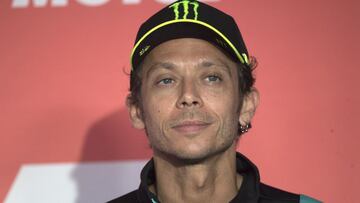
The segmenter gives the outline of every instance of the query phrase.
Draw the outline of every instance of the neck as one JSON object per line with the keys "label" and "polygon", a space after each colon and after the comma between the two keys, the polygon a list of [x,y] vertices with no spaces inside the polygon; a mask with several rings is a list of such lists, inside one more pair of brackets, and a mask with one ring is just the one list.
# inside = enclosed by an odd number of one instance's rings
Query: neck
{"label": "neck", "polygon": [[156,181],[155,185],[150,186],[150,190],[156,194],[162,203],[173,202],[186,202],[190,203],[195,202],[228,202],[235,197],[240,187],[242,181],[242,177],[236,173],[236,156],[235,145],[224,152],[198,163],[186,164],[175,164],[172,162],[154,154],[154,158],[156,175]]}

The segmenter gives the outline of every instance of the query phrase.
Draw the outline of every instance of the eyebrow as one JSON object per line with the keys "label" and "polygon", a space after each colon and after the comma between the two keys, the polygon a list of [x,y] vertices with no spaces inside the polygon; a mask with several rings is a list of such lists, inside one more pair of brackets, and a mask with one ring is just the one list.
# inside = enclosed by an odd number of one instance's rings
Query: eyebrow
{"label": "eyebrow", "polygon": [[176,66],[176,65],[170,62],[157,62],[153,64],[152,64],[149,69],[146,73],[146,77],[147,77],[151,74],[150,73],[156,70],[156,66],[157,67],[170,70],[175,68]]}
{"label": "eyebrow", "polygon": [[225,63],[222,61],[218,59],[216,59],[220,62],[219,63],[215,63],[211,61],[205,60],[202,61],[200,65],[203,67],[209,67],[216,66],[221,68],[225,71],[230,75],[231,75],[230,67]]}
{"label": "eyebrow", "polygon": [[[230,67],[220,59],[217,59],[218,63],[215,63],[211,61],[205,59],[201,61],[197,66],[206,68],[215,67],[213,66],[219,67],[225,71],[230,75],[231,75]],[[149,77],[150,73],[156,70],[158,69],[156,68],[171,70],[176,69],[174,68],[178,66],[176,64],[169,62],[155,62],[155,63],[151,65],[149,69],[146,73],[146,77]]]}

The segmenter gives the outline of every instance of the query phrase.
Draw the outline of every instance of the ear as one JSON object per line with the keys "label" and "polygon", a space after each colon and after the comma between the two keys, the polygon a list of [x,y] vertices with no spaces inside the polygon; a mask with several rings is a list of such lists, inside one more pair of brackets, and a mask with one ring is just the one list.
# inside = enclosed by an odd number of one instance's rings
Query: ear
{"label": "ear", "polygon": [[244,96],[243,101],[243,102],[240,114],[239,121],[241,125],[245,125],[250,123],[255,113],[257,107],[259,103],[259,93],[256,88],[252,88],[250,92]]}
{"label": "ear", "polygon": [[142,116],[141,112],[141,108],[137,105],[136,105],[131,102],[131,97],[129,94],[126,99],[126,104],[128,109],[131,122],[133,127],[137,129],[144,129],[145,127],[145,125]]}

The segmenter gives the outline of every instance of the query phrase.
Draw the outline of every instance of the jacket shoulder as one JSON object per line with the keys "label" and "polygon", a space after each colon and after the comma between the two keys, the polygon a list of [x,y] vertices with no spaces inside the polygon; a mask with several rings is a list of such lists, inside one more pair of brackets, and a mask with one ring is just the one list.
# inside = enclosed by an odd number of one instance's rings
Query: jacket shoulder
{"label": "jacket shoulder", "polygon": [[321,201],[317,200],[305,195],[300,195],[300,203],[321,203]]}
{"label": "jacket shoulder", "polygon": [[261,203],[311,203],[321,203],[321,201],[319,201],[310,197],[305,195],[301,195],[285,191],[262,183],[260,185],[260,193]]}
{"label": "jacket shoulder", "polygon": [[137,190],[135,190],[131,192],[117,198],[107,202],[108,203],[134,203],[138,202],[137,195]]}
{"label": "jacket shoulder", "polygon": [[261,183],[260,186],[260,199],[262,200],[261,203],[299,203],[300,201],[300,195],[285,191],[268,185]]}

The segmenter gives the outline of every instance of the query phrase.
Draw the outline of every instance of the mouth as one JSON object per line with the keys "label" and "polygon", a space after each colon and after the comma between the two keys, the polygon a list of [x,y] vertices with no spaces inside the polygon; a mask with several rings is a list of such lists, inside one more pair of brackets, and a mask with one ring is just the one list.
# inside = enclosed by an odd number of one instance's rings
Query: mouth
{"label": "mouth", "polygon": [[172,127],[172,129],[180,133],[191,134],[193,134],[205,129],[206,128],[212,124],[210,123],[209,123],[201,121],[184,121]]}

